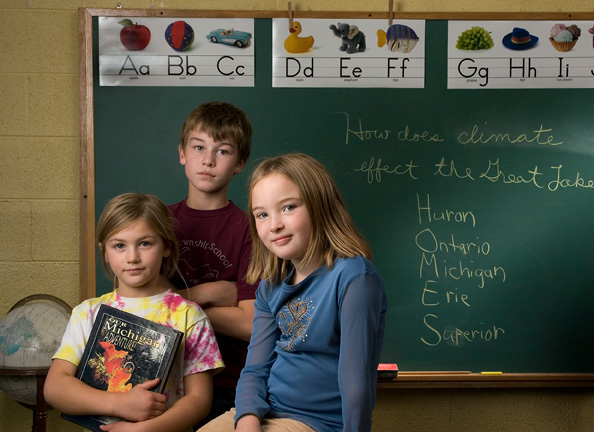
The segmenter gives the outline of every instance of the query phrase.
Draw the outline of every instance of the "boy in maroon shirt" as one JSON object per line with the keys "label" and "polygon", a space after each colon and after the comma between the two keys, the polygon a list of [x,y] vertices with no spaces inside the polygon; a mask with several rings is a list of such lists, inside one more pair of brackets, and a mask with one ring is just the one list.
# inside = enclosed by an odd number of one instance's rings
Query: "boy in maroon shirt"
{"label": "boy in maroon shirt", "polygon": [[234,407],[235,389],[241,371],[244,365],[252,329],[256,284],[250,285],[245,280],[252,244],[247,214],[227,198],[228,185],[235,174],[240,174],[250,155],[252,129],[245,113],[231,104],[220,102],[208,102],[201,105],[188,115],[180,133],[179,156],[189,182],[188,198],[169,207],[177,221],[176,232],[180,248],[179,270],[184,279],[176,278],[172,281],[182,295],[199,304],[207,314],[215,331],[220,349],[226,368],[214,378],[213,403],[211,411],[201,425]]}

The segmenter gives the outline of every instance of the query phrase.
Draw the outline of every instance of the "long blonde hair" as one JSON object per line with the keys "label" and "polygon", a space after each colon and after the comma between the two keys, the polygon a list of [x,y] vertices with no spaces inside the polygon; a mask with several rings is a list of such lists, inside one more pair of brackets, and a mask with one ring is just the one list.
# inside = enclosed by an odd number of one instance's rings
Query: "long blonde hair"
{"label": "long blonde hair", "polygon": [[99,219],[97,227],[97,240],[100,248],[104,270],[108,277],[116,283],[115,277],[105,258],[105,242],[113,235],[134,222],[141,219],[147,222],[152,229],[162,238],[165,250],[169,250],[169,254],[163,257],[160,273],[165,279],[169,279],[176,272],[179,255],[179,249],[173,225],[173,219],[166,205],[155,195],[135,193],[126,193],[112,198],[105,207]]}
{"label": "long blonde hair", "polygon": [[284,176],[298,187],[308,210],[312,224],[312,237],[304,257],[304,263],[309,264],[320,255],[326,267],[331,267],[336,258],[361,255],[371,260],[372,252],[370,246],[356,227],[347,210],[344,202],[330,174],[320,162],[306,154],[296,153],[283,155],[265,160],[258,165],[251,176],[249,190],[249,212],[250,228],[253,239],[252,255],[246,278],[249,283],[254,283],[260,278],[276,283],[281,281],[289,274],[290,262],[279,258],[267,249],[258,236],[252,205],[252,192],[258,182],[273,172]]}

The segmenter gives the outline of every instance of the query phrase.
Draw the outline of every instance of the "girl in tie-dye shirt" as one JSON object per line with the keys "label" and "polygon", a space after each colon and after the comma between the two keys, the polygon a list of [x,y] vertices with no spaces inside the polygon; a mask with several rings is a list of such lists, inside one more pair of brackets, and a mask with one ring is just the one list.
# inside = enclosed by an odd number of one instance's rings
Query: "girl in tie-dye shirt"
{"label": "girl in tie-dye shirt", "polygon": [[[204,312],[194,303],[187,301],[171,290],[168,280],[175,271],[179,254],[168,209],[156,196],[144,194],[123,194],[111,200],[104,210],[98,223],[97,236],[102,255],[104,267],[114,282],[114,291],[97,298],[87,300],[74,308],[60,347],[55,355],[46,380],[44,394],[49,404],[66,414],[114,416],[129,420],[101,426],[103,430],[115,432],[132,430],[179,431],[189,430],[209,412],[212,395],[212,375],[224,367],[212,328]],[[106,304],[182,331],[184,336],[163,394],[154,393],[149,390],[159,382],[154,380],[137,385],[125,393],[107,392],[95,389],[78,380],[75,375],[100,304]]]}

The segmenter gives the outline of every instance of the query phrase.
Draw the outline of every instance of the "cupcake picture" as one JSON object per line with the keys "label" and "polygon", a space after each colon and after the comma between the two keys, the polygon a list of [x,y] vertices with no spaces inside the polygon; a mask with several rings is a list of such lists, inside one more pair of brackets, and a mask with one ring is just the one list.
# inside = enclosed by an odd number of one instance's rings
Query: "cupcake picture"
{"label": "cupcake picture", "polygon": [[560,23],[554,25],[551,30],[549,39],[554,48],[558,51],[563,52],[567,52],[571,50],[575,45],[581,34],[580,28],[575,25],[566,26]]}

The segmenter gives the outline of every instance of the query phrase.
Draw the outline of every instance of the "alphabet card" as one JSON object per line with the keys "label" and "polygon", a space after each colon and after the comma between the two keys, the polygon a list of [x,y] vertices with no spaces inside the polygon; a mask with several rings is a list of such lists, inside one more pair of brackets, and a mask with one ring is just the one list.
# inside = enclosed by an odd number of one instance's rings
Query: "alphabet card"
{"label": "alphabet card", "polygon": [[210,86],[253,87],[255,74],[254,41],[254,19],[235,19],[201,18],[99,17],[99,82],[101,86]]}
{"label": "alphabet card", "polygon": [[273,19],[273,87],[290,87],[395,88],[423,88],[425,75],[425,20],[406,20],[394,22],[391,26],[385,20],[371,19],[280,19]]}
{"label": "alphabet card", "polygon": [[448,89],[466,89],[565,88],[594,88],[594,57],[593,38],[594,28],[592,22],[567,20],[562,22],[553,21],[448,21]]}

